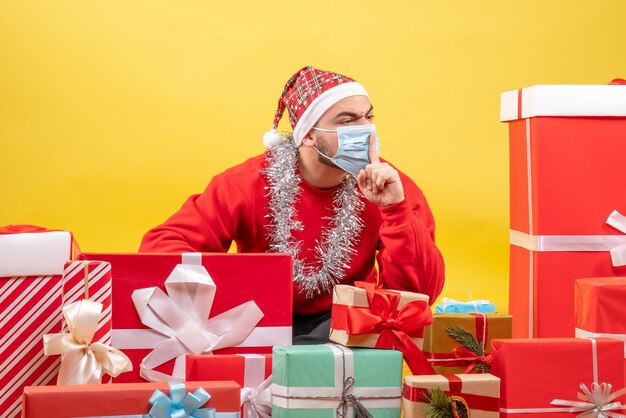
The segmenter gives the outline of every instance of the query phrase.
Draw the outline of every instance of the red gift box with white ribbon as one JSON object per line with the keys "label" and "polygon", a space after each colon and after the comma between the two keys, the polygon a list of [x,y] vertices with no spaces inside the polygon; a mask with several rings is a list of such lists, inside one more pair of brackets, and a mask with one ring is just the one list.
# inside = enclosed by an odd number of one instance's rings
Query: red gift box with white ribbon
{"label": "red gift box with white ribbon", "polygon": [[492,373],[501,379],[500,400],[500,416],[504,418],[524,417],[529,418],[558,418],[582,414],[594,416],[595,408],[603,408],[603,412],[609,417],[611,412],[623,414],[624,363],[623,359],[624,349],[622,341],[610,339],[558,338],[529,339],[492,340]]}
{"label": "red gift box with white ribbon", "polygon": [[113,382],[127,382],[171,380],[183,380],[185,371],[185,358],[186,354],[231,353],[270,353],[273,345],[291,344],[292,302],[291,257],[283,254],[225,254],[217,253],[151,254],[107,254],[85,253],[80,255],[80,259],[108,261],[112,266],[113,314],[112,346],[122,350],[132,361],[134,371],[114,378]]}
{"label": "red gift box with white ribbon", "polygon": [[235,380],[241,387],[241,401],[242,407],[241,416],[247,418],[263,418],[271,415],[272,405],[271,390],[272,354],[241,354],[223,355],[217,354],[215,355],[187,355],[185,381],[191,381],[204,380],[208,381],[221,380]]}
{"label": "red gift box with white ribbon", "polygon": [[541,85],[503,93],[501,103],[501,121],[509,123],[510,177],[510,293],[509,312],[513,317],[513,337],[574,337],[574,301],[571,296],[575,278],[626,275],[626,220],[618,214],[626,214],[626,194],[622,191],[626,182],[623,158],[626,152],[626,85]]}

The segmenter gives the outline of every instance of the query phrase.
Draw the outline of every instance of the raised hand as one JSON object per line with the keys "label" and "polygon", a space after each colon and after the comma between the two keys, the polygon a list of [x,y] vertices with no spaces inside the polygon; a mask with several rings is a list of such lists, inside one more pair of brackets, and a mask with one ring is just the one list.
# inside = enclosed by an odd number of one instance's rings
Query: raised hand
{"label": "raised hand", "polygon": [[404,190],[398,172],[392,166],[387,163],[382,163],[379,158],[376,148],[376,138],[375,133],[371,133],[369,140],[369,156],[370,164],[360,171],[357,177],[357,181],[360,189],[364,196],[370,201],[382,207],[401,202],[405,199]]}

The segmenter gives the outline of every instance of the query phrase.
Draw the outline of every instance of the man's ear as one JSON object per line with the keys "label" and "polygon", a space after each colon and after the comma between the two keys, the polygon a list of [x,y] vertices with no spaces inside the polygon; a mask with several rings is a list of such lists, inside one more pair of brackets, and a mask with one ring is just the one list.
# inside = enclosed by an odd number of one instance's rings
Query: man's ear
{"label": "man's ear", "polygon": [[308,146],[311,147],[315,146],[314,130],[312,129],[303,137],[302,141],[302,145]]}

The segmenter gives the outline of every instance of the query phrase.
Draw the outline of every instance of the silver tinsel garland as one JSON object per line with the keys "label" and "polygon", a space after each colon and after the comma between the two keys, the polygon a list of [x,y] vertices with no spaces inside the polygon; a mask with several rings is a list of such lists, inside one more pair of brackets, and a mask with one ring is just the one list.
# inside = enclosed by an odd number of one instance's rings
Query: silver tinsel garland
{"label": "silver tinsel garland", "polygon": [[334,285],[341,282],[345,277],[345,270],[348,268],[363,226],[360,214],[364,207],[364,202],[360,199],[355,179],[348,175],[334,195],[334,217],[324,218],[329,221],[329,225],[324,231],[314,250],[318,261],[312,264],[307,264],[298,257],[303,243],[292,238],[292,230],[300,231],[304,228],[301,222],[296,219],[295,203],[299,200],[301,179],[297,171],[298,150],[292,138],[290,137],[269,150],[266,157],[267,167],[264,171],[268,182],[269,213],[266,217],[270,218],[268,239],[271,251],[291,254],[293,261],[293,280],[305,293],[306,298],[311,298],[316,295],[330,293]]}

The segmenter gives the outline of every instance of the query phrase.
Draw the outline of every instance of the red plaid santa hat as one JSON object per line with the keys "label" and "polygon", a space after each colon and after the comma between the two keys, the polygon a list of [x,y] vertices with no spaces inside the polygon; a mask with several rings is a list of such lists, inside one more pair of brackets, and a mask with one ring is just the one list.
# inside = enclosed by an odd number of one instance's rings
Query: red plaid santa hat
{"label": "red plaid santa hat", "polygon": [[356,96],[368,96],[364,88],[352,79],[343,75],[307,66],[295,73],[287,82],[280,97],[271,130],[265,133],[263,139],[266,146],[271,147],[285,139],[276,129],[285,109],[287,108],[296,146],[300,146],[304,137],[327,110],[337,102],[347,97]]}

